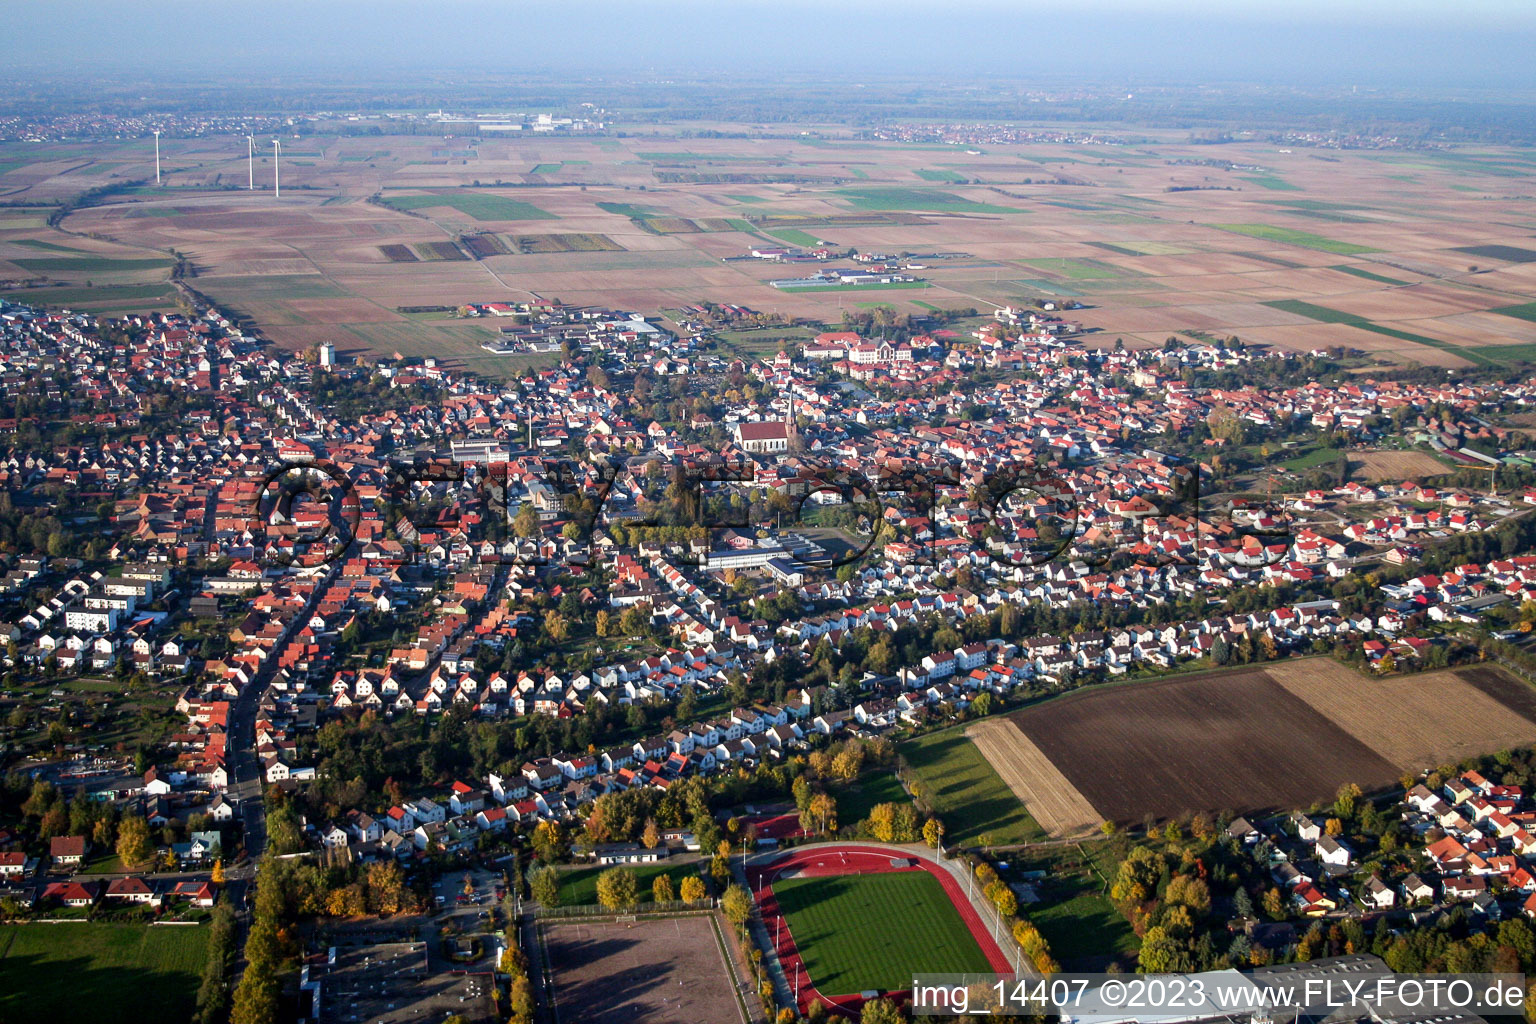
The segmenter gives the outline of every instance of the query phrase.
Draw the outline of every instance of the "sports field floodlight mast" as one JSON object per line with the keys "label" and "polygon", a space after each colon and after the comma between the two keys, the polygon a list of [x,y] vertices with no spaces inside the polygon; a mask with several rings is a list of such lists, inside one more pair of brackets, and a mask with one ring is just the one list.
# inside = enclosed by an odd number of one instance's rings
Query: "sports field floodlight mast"
{"label": "sports field floodlight mast", "polygon": [[153,132],[155,140],[155,154],[156,180],[157,188],[161,183],[161,175],[160,156],[159,141],[161,133],[158,129]]}
{"label": "sports field floodlight mast", "polygon": [[254,137],[248,134],[248,190],[254,190]]}
{"label": "sports field floodlight mast", "polygon": [[274,138],[273,143],[274,149],[274,198],[280,198],[280,140]]}

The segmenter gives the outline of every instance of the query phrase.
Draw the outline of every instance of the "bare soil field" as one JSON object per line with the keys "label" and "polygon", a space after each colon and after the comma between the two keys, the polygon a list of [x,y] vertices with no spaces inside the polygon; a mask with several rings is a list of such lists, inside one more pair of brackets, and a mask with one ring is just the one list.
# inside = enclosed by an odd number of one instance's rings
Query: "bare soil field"
{"label": "bare soil field", "polygon": [[[1073,817],[1063,807],[1090,807],[1104,818],[1129,823],[1149,813],[1164,819],[1192,811],[1268,811],[1307,806],[1331,796],[1342,783],[1354,782],[1369,790],[1392,785],[1402,773],[1536,742],[1536,689],[1491,666],[1387,677],[1367,676],[1325,658],[1311,659],[1086,691],[1020,711],[988,726],[977,746],[1043,824],[1062,835],[1054,816]],[[1016,728],[1024,741],[1016,744],[999,729]],[[1061,787],[1074,790],[1072,798],[1058,795]]]}
{"label": "bare soil field", "polygon": [[1374,452],[1349,452],[1348,457],[1351,479],[1403,481],[1446,474],[1451,470],[1428,453],[1413,451],[1378,451]]}
{"label": "bare soil field", "polygon": [[[1275,681],[1402,770],[1416,770],[1506,748],[1536,744],[1536,722],[1497,696],[1531,702],[1531,696],[1520,691],[1536,691],[1492,668],[1460,669],[1400,676],[1368,677],[1328,659],[1311,659],[1278,667],[1268,673]],[[1482,688],[1466,679],[1468,672],[1483,680]]]}
{"label": "bare soil field", "polygon": [[1025,805],[1031,816],[1053,835],[1066,836],[1089,834],[1105,819],[1062,774],[1028,737],[1006,718],[984,720],[967,728],[966,733],[1007,786]]}
{"label": "bare soil field", "polygon": [[1091,805],[1109,819],[1130,824],[1150,813],[1162,819],[1193,811],[1253,811],[1305,806],[1333,794],[1341,783],[1353,780],[1369,790],[1396,779],[1400,769],[1275,682],[1264,669],[1244,669],[1085,691],[1015,713],[1008,717],[1051,761]]}
{"label": "bare soil field", "polygon": [[624,922],[557,921],[540,926],[553,975],[555,1019],[565,1024],[671,1024],[678,1021],[707,1021],[719,1024],[735,1024],[742,1019],[731,979],[707,916]]}

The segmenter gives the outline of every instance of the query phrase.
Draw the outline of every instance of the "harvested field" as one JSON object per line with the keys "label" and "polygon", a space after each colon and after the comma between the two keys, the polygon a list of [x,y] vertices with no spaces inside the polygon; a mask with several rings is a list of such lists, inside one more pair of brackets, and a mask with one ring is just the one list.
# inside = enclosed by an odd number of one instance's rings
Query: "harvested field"
{"label": "harvested field", "polygon": [[1000,777],[1025,805],[1030,815],[1053,835],[1064,836],[1090,833],[1105,819],[1062,774],[1028,737],[1006,718],[984,720],[969,727],[966,733]]}
{"label": "harvested field", "polygon": [[572,252],[624,251],[624,247],[606,235],[594,233],[564,233],[558,234],[523,235],[509,236],[515,252],[522,254]]}
{"label": "harvested field", "polygon": [[591,1024],[672,1024],[677,1021],[705,1021],[734,1024],[742,1019],[730,974],[708,915],[628,922],[553,922],[541,925],[546,954],[553,971],[553,992],[558,1020]]}
{"label": "harvested field", "polygon": [[1415,451],[1379,451],[1375,452],[1349,452],[1349,462],[1351,477],[1365,480],[1386,480],[1401,481],[1445,474],[1450,472],[1449,468],[1428,453]]}
{"label": "harvested field", "polygon": [[511,251],[501,237],[494,234],[464,235],[459,240],[460,244],[476,259],[483,259],[490,256],[505,255]]}
{"label": "harvested field", "polygon": [[380,253],[391,262],[401,263],[418,262],[418,258],[408,245],[392,244],[379,247]]}
{"label": "harvested field", "polygon": [[416,243],[412,247],[416,254],[424,261],[465,261],[470,258],[453,242],[428,242],[424,243]]}
{"label": "harvested field", "polygon": [[1326,659],[1314,658],[1082,692],[1012,714],[1006,719],[1051,765],[1040,770],[1027,759],[1010,768],[1004,759],[1021,757],[1010,741],[981,748],[1037,814],[1061,798],[1052,791],[1066,785],[1105,818],[1131,824],[1147,813],[1165,819],[1192,811],[1261,812],[1308,806],[1329,797],[1346,781],[1370,790],[1392,785],[1402,773],[1536,741],[1536,690],[1490,667],[1401,676],[1370,677]]}
{"label": "harvested field", "polygon": [[[1378,677],[1367,676],[1327,659],[1311,659],[1274,669],[1270,675],[1289,692],[1302,699],[1401,770],[1417,770],[1503,749],[1536,743],[1536,722],[1527,716],[1536,691],[1492,668],[1461,669],[1411,675]],[[1507,700],[1520,699],[1526,706],[1523,712],[1498,697],[1501,692]],[[1481,688],[1466,677],[1468,672],[1483,680]]]}

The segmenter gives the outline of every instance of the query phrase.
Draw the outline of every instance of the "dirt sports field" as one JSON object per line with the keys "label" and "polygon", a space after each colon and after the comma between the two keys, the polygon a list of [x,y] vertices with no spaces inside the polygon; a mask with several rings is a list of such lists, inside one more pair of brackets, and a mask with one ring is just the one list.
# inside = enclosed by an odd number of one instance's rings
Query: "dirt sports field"
{"label": "dirt sports field", "polygon": [[553,975],[555,1024],[674,1024],[679,1021],[707,1021],[719,1024],[741,1024],[742,1018],[728,969],[707,915],[632,922],[559,921],[540,926]]}
{"label": "dirt sports field", "polygon": [[1402,773],[1536,741],[1536,689],[1486,666],[1383,678],[1366,676],[1327,659],[1314,659],[1087,691],[1021,711],[986,726],[977,745],[1041,824],[1060,836],[1085,831],[1090,815],[1131,824],[1150,812],[1162,819],[1193,811],[1260,811],[1302,807],[1331,796],[1342,782],[1355,782],[1368,790],[1392,784]]}

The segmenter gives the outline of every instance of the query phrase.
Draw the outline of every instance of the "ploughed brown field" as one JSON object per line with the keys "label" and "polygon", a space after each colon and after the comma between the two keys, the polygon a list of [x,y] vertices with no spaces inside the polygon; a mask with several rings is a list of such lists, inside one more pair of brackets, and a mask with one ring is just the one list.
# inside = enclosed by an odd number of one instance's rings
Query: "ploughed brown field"
{"label": "ploughed brown field", "polygon": [[1017,712],[986,728],[977,745],[1042,826],[1061,836],[1086,830],[1090,809],[1100,818],[1130,824],[1150,813],[1164,819],[1195,811],[1259,812],[1303,807],[1332,796],[1341,784],[1352,781],[1368,791],[1393,785],[1402,773],[1536,742],[1536,690],[1496,668],[1482,666],[1403,676],[1369,677],[1328,659],[1313,659],[1086,691]]}

